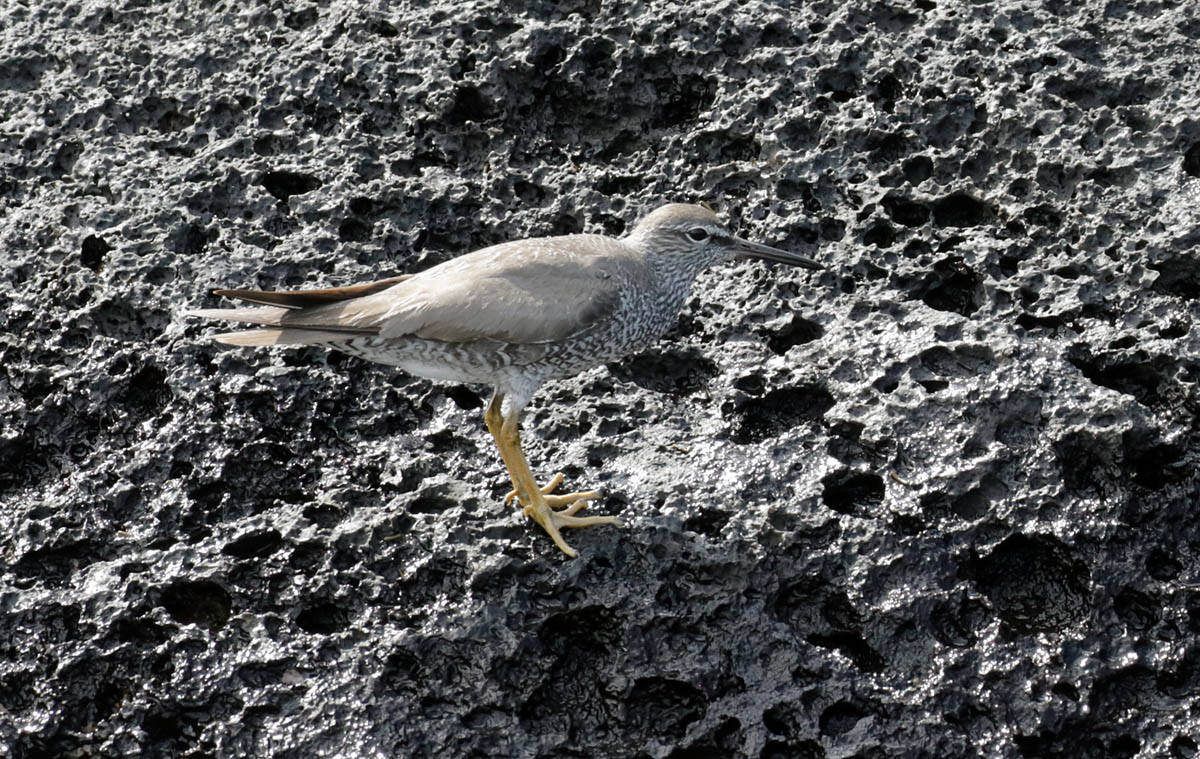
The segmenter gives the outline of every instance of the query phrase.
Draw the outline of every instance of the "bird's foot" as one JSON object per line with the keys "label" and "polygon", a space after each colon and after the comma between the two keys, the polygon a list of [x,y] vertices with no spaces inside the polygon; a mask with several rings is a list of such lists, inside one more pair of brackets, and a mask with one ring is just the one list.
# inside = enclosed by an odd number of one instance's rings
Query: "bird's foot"
{"label": "bird's foot", "polygon": [[[579,528],[598,525],[624,526],[618,518],[611,516],[580,517],[575,515],[592,501],[600,497],[602,493],[598,490],[587,491],[558,495],[551,494],[563,482],[563,476],[560,472],[546,485],[540,489],[523,508],[523,514],[539,523],[563,552],[570,557],[577,557],[577,552],[567,544],[561,535],[560,528]],[[506,503],[510,503],[517,495],[514,490],[506,499]]]}
{"label": "bird's foot", "polygon": [[[572,515],[585,507],[590,502],[600,498],[603,494],[601,490],[592,490],[566,494],[554,495],[553,493],[562,483],[565,476],[561,473],[557,473],[548,484],[539,489],[545,503],[549,508],[564,509],[563,514]],[[505,505],[511,505],[518,495],[517,490],[512,490],[505,496]],[[530,506],[526,504],[526,515]]]}
{"label": "bird's foot", "polygon": [[577,552],[565,542],[560,532],[560,528],[579,528],[600,525],[624,526],[617,517],[609,516],[577,517],[573,515],[586,504],[587,500],[581,499],[567,508],[557,512],[544,503],[534,503],[525,507],[523,513],[538,522],[561,550],[569,557],[577,557]]}

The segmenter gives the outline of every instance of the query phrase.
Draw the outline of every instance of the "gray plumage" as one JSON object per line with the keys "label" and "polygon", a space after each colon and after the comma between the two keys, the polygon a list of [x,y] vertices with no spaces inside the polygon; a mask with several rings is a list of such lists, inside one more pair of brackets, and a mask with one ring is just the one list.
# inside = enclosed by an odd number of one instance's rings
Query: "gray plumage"
{"label": "gray plumage", "polygon": [[[196,310],[190,315],[260,325],[258,329],[217,334],[214,339],[228,344],[251,346],[321,344],[431,379],[493,385],[495,412],[507,400],[503,421],[515,434],[520,411],[544,381],[573,374],[644,348],[669,330],[684,304],[697,273],[737,254],[821,269],[812,259],[732,237],[708,208],[674,203],[655,210],[623,240],[587,234],[513,241],[469,253],[422,272],[351,287],[288,292],[217,290],[219,294],[259,304],[263,307]],[[546,520],[562,526],[581,526],[612,518],[579,518],[569,509],[535,515],[563,550],[574,555]],[[527,513],[547,511],[537,502],[567,497],[532,494],[510,462],[501,438],[496,439]]]}

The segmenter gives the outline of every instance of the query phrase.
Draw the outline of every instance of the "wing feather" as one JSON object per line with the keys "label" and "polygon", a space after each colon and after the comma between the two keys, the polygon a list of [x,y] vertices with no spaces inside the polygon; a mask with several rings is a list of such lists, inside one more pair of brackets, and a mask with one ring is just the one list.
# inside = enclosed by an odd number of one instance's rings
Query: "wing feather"
{"label": "wing feather", "polygon": [[412,277],[412,273],[356,285],[329,288],[286,291],[268,291],[221,289],[213,291],[215,295],[238,299],[267,306],[277,306],[292,309],[297,309],[347,300],[373,294],[381,291]]}
{"label": "wing feather", "polygon": [[404,297],[391,303],[386,316],[379,322],[380,336],[414,335],[421,338],[455,342],[486,339],[518,344],[556,342],[583,331],[612,315],[621,306],[620,285],[640,264],[622,243],[596,235],[577,235],[566,237],[536,239],[504,244],[455,259],[413,278],[394,292]]}
{"label": "wing feather", "polygon": [[332,342],[358,336],[413,337],[450,342],[489,340],[518,344],[554,342],[586,330],[614,314],[621,307],[621,283],[640,276],[649,276],[648,268],[621,242],[593,234],[509,242],[461,256],[419,273],[346,288],[283,293],[237,290],[217,292],[269,306],[265,308],[204,309],[191,314],[281,328],[282,335],[267,335],[261,330],[221,335],[224,341],[240,344],[299,343],[301,330],[314,332],[312,342]]}

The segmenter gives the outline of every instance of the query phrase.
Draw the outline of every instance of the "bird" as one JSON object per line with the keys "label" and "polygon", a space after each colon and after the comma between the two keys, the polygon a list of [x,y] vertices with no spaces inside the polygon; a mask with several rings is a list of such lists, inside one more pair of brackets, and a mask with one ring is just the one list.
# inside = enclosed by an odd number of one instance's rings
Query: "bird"
{"label": "bird", "polygon": [[249,307],[189,310],[189,316],[244,323],[255,328],[211,335],[216,342],[238,346],[320,345],[436,381],[490,386],[493,391],[483,417],[513,485],[504,502],[517,499],[524,515],[536,521],[568,558],[578,554],[563,538],[562,529],[604,525],[624,526],[616,516],[580,516],[578,512],[602,496],[600,489],[556,494],[564,479],[561,472],[539,487],[523,453],[520,435],[521,414],[542,385],[643,350],[670,330],[688,299],[695,279],[704,270],[737,257],[755,258],[813,270],[825,268],[812,258],[735,237],[708,206],[671,202],[652,211],[621,239],[589,233],[525,239],[498,244],[453,258],[422,271],[350,286],[282,291],[219,289],[212,294],[249,303]]}

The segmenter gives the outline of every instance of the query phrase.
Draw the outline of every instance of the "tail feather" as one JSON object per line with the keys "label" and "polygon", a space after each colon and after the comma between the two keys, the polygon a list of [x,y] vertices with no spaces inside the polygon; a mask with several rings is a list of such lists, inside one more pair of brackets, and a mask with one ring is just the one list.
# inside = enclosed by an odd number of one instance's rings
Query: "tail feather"
{"label": "tail feather", "polygon": [[261,305],[281,307],[287,309],[298,309],[358,298],[381,292],[412,277],[411,273],[385,279],[356,285],[330,288],[286,291],[270,291],[221,289],[213,291],[215,295],[238,299]]}
{"label": "tail feather", "polygon": [[219,319],[261,325],[269,328],[221,333],[211,336],[213,340],[227,344],[247,346],[300,345],[340,342],[355,338],[377,334],[377,330],[325,325],[311,325],[282,323],[287,316],[300,317],[300,313],[291,309],[272,307],[266,308],[201,309],[187,312],[191,316],[212,319]]}
{"label": "tail feather", "polygon": [[317,330],[284,328],[286,329],[259,329],[222,333],[211,336],[213,340],[226,344],[244,346],[299,345],[319,344],[345,341],[354,337],[354,335],[340,332]]}
{"label": "tail feather", "polygon": [[277,291],[235,290],[215,290],[214,294],[259,304],[264,307],[244,307],[224,309],[200,309],[188,311],[187,315],[201,318],[226,320],[261,326],[268,328],[222,333],[211,338],[226,344],[252,346],[279,345],[296,345],[341,342],[359,337],[378,335],[378,328],[342,324],[338,313],[328,313],[328,306],[378,293],[408,279],[413,275],[401,275],[396,277],[352,286],[311,290]]}
{"label": "tail feather", "polygon": [[268,308],[200,309],[188,311],[186,315],[209,319],[218,319],[270,326],[277,326],[284,315],[290,313],[293,309],[274,307]]}

